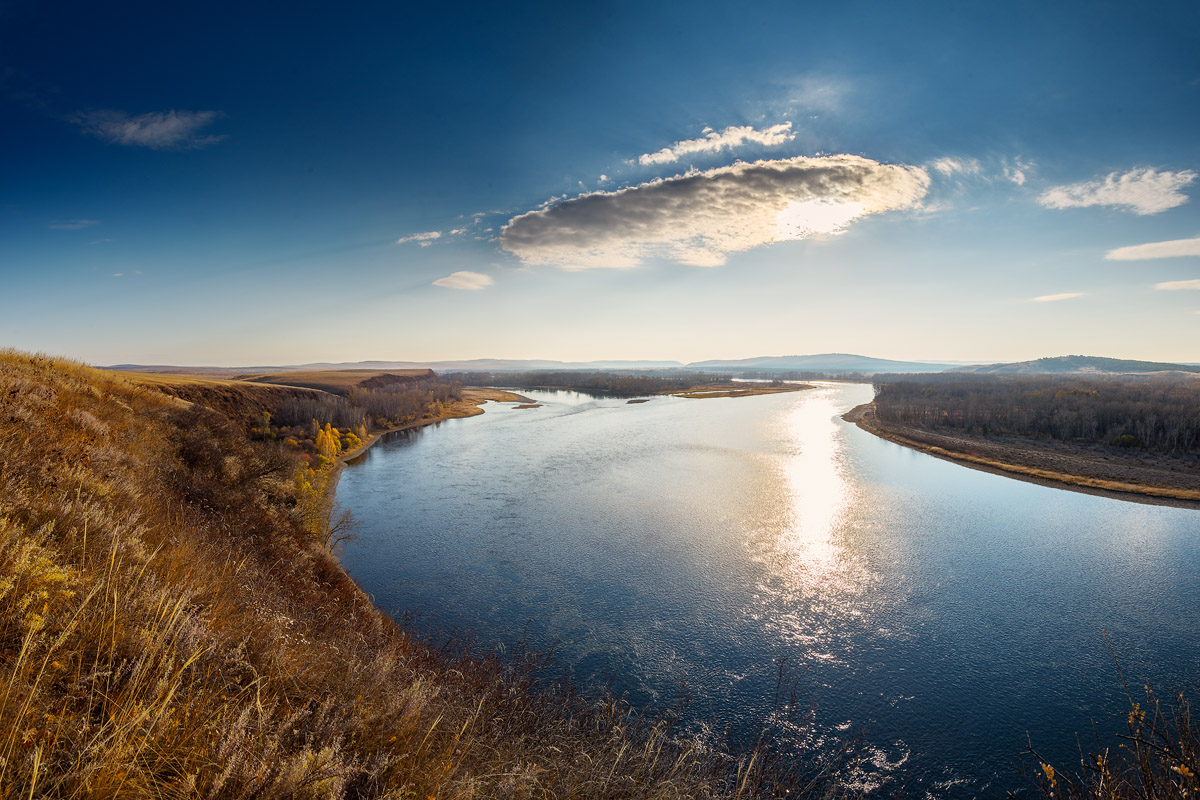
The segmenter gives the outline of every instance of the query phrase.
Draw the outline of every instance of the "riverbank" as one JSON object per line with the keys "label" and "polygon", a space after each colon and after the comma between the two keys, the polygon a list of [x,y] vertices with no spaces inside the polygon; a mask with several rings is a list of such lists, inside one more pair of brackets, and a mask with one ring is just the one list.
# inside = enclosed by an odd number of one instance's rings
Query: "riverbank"
{"label": "riverbank", "polygon": [[386,435],[403,431],[416,429],[439,423],[446,420],[472,417],[486,413],[482,407],[485,402],[510,403],[534,403],[531,399],[513,392],[491,388],[463,388],[462,399],[444,407],[441,414],[372,432],[360,446],[341,454],[330,468],[331,472],[326,483],[325,500],[331,515],[333,508],[337,484],[344,469],[351,461],[361,456]]}
{"label": "riverbank", "polygon": [[535,401],[522,395],[503,390],[484,388],[464,388],[463,399],[446,406],[441,414],[370,433],[362,445],[344,453],[339,458],[340,462],[345,463],[370,449],[382,436],[400,431],[416,429],[451,419],[471,417],[485,413],[482,405],[486,402],[511,403],[531,403]]}
{"label": "riverbank", "polygon": [[858,406],[843,415],[843,419],[876,436],[923,453],[968,467],[1046,486],[1135,502],[1200,509],[1200,477],[1194,471],[1137,454],[1116,454],[1060,442],[1041,442],[942,434],[905,426],[892,425],[878,420],[873,402]]}
{"label": "riverbank", "polygon": [[[120,376],[49,357],[0,350],[0,590],[0,719],[0,794],[6,797],[140,796],[297,798],[467,797],[766,797],[784,793],[757,752],[739,760],[672,738],[669,723],[640,717],[619,699],[586,697],[567,686],[538,682],[532,659],[472,656],[465,644],[436,649],[404,632],[362,593],[307,524],[297,497],[297,460],[285,449],[251,439],[242,420],[262,415],[254,394],[199,383],[188,402]],[[477,396],[440,418],[479,414]]]}

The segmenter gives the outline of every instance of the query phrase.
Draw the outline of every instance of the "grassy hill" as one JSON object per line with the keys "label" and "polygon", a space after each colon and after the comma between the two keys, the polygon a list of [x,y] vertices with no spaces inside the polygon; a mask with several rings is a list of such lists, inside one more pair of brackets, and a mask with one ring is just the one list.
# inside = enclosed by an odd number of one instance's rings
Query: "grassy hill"
{"label": "grassy hill", "polygon": [[1059,374],[1078,373],[1137,374],[1169,371],[1187,373],[1200,373],[1200,365],[1192,365],[1121,359],[1093,356],[1072,355],[1042,358],[1031,361],[957,367],[947,371],[959,373],[994,374]]}
{"label": "grassy hill", "polygon": [[[64,360],[0,351],[0,797],[419,798],[518,797],[747,797],[772,795],[774,785],[760,758],[739,762],[669,739],[666,726],[638,719],[621,702],[582,697],[563,687],[538,687],[523,661],[464,656],[462,648],[434,651],[397,629],[354,585],[321,540],[306,529],[296,490],[295,462],[283,448],[250,441],[239,418],[254,415],[258,385],[230,395],[227,382],[177,381],[160,386]],[[204,391],[215,391],[226,413],[240,402],[252,406],[230,416],[206,406]]]}
{"label": "grassy hill", "polygon": [[414,382],[423,379],[432,379],[436,377],[434,371],[429,369],[386,370],[368,369],[343,369],[339,370],[317,370],[251,374],[239,376],[238,380],[295,387],[305,387],[341,395],[356,387],[376,388]]}
{"label": "grassy hill", "polygon": [[124,372],[113,371],[112,377],[189,402],[195,402],[218,411],[231,419],[246,423],[254,421],[263,410],[272,411],[283,401],[301,399],[318,401],[327,393],[317,387],[309,388],[287,385],[273,385],[236,380],[169,374]]}

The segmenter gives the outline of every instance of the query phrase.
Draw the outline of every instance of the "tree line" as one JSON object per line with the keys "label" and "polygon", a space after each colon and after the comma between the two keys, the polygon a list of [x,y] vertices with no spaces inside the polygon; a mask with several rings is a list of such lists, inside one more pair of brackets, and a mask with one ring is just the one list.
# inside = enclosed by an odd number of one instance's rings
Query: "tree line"
{"label": "tree line", "polygon": [[527,372],[472,372],[446,373],[445,377],[469,386],[487,386],[517,389],[571,390],[599,396],[630,397],[685,390],[699,385],[726,380],[719,377],[703,373],[684,373],[665,375],[641,373],[569,371],[531,371]]}
{"label": "tree line", "polygon": [[330,424],[336,428],[355,428],[367,423],[377,427],[387,427],[412,421],[423,416],[436,404],[443,404],[461,399],[462,383],[436,378],[383,385],[379,388],[352,387],[344,397],[333,395],[310,397],[291,397],[280,400],[271,415],[271,423],[276,426],[289,427],[307,424],[314,419],[321,425]]}
{"label": "tree line", "polygon": [[947,428],[984,436],[1010,436],[1144,448],[1171,454],[1200,452],[1200,381],[1152,376],[1119,376],[1109,377],[926,374],[918,375],[876,375],[876,416],[882,421],[928,429]]}
{"label": "tree line", "polygon": [[[444,405],[461,399],[461,383],[435,378],[375,384],[375,388],[351,387],[345,397],[331,394],[281,398],[271,410],[263,410],[248,432],[253,439],[275,441],[301,453],[309,468],[309,477],[314,474],[313,469],[329,463],[344,451],[353,450],[365,441],[370,429],[384,429],[441,414]],[[319,487],[307,493],[302,491],[301,496],[317,492]],[[318,486],[314,479],[310,479],[313,488]]]}

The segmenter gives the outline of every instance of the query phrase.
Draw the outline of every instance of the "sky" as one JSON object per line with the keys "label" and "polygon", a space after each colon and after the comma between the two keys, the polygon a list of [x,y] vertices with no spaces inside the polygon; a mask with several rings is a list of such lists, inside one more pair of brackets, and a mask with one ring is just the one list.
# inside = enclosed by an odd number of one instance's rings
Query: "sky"
{"label": "sky", "polygon": [[496,358],[697,360],[837,351],[912,360],[1009,361],[1070,353],[1200,363],[1200,3],[1071,2],[354,4],[0,2],[0,345],[73,357],[96,364],[277,365],[331,361]]}

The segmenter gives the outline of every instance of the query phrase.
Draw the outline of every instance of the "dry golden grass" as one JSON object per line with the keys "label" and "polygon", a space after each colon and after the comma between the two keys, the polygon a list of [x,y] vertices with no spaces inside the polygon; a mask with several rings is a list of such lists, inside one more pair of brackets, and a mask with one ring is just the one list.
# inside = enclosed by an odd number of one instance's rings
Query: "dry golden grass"
{"label": "dry golden grass", "polygon": [[200,386],[211,387],[237,385],[238,381],[217,377],[175,374],[141,372],[121,370],[97,370],[117,379],[124,379],[139,385],[158,388],[176,386]]}
{"label": "dry golden grass", "polygon": [[197,402],[185,404],[143,384],[68,361],[5,350],[0,364],[0,798],[52,797],[216,798],[755,797],[772,794],[775,778],[757,753],[737,762],[670,738],[668,726],[645,721],[616,700],[595,701],[567,690],[538,692],[521,662],[433,651],[401,632],[366,599],[305,524],[294,497],[293,464],[249,442],[242,427]]}
{"label": "dry golden grass", "polygon": [[462,392],[463,399],[468,402],[477,402],[490,401],[504,403],[527,403],[534,402],[529,398],[510,391],[493,388],[471,387],[463,387]]}
{"label": "dry golden grass", "polygon": [[249,423],[257,419],[263,410],[273,410],[280,401],[289,398],[305,398],[316,399],[329,396],[325,392],[315,389],[215,378],[104,370],[105,374],[118,381],[125,381],[137,387],[155,390],[165,395],[190,403],[198,402],[242,423]]}
{"label": "dry golden grass", "polygon": [[352,369],[348,370],[323,370],[268,373],[240,376],[239,381],[246,381],[296,387],[312,388],[343,395],[351,389],[360,385],[365,381],[381,376],[393,376],[410,379],[435,377],[432,370],[421,369],[376,370],[368,369]]}

